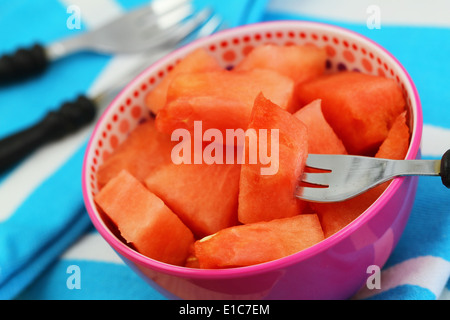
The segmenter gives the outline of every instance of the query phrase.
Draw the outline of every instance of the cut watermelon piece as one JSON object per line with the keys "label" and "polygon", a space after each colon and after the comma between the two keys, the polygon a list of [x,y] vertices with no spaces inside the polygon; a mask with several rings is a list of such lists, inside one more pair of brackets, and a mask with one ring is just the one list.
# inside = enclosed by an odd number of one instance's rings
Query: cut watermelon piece
{"label": "cut watermelon piece", "polygon": [[[390,180],[354,198],[342,202],[332,203],[311,203],[310,206],[318,213],[326,237],[328,237],[346,226],[364,212],[380,196],[389,185]],[[410,137],[409,128],[406,123],[406,111],[400,114],[396,119],[390,130],[388,135],[375,156],[379,158],[394,159],[400,160],[405,158],[409,145]]]}
{"label": "cut watermelon piece", "polygon": [[241,101],[237,100],[233,100],[221,97],[209,96],[199,96],[197,97],[183,96],[168,103],[167,107],[161,110],[157,117],[157,125],[159,130],[163,132],[171,132],[177,129],[185,129],[194,132],[194,121],[202,121],[202,126],[204,130],[211,129],[218,129],[225,137],[227,129],[232,129],[247,128],[249,121],[249,117],[246,113],[251,113],[247,105]]}
{"label": "cut watermelon piece", "polygon": [[[272,150],[272,144],[277,143],[277,140],[271,141],[274,136],[273,130],[278,130],[278,154],[272,154],[270,163],[266,166],[259,155],[256,163],[251,163],[249,155],[251,140],[247,139],[244,147],[246,159],[241,167],[241,172],[239,192],[239,204],[238,213],[239,221],[243,223],[250,223],[294,216],[300,213],[303,206],[302,202],[293,196],[300,176],[303,172],[308,152],[307,129],[303,123],[291,114],[270,101],[261,94],[256,98],[249,130],[254,130],[259,141],[263,141],[260,129],[272,130],[272,135],[266,135],[268,144],[267,150]],[[277,171],[266,174],[261,170],[270,166],[277,166]]]}
{"label": "cut watermelon piece", "polygon": [[130,134],[122,144],[117,147],[98,169],[97,176],[99,188],[102,188],[109,180],[117,175],[121,171],[125,169],[142,182],[148,175],[153,170],[160,165],[171,162],[171,151],[176,143],[171,141],[170,135],[165,134],[157,131],[155,127],[155,121],[151,118],[145,122],[137,126]]}
{"label": "cut watermelon piece", "polygon": [[176,75],[184,73],[193,73],[197,72],[221,70],[223,69],[215,58],[206,51],[206,49],[198,48],[182,59],[150,93],[146,97],[146,105],[150,111],[156,114],[165,106],[166,102],[167,91],[171,81]]}
{"label": "cut watermelon piece", "polygon": [[109,181],[106,185],[95,197],[95,202],[117,227],[122,237],[142,254],[153,259],[163,262],[176,265],[184,265],[194,241],[194,237],[192,233],[172,211],[166,206],[162,200],[148,190],[135,178],[124,169],[115,177]]}
{"label": "cut watermelon piece", "polygon": [[341,202],[331,203],[310,203],[311,208],[318,214],[323,230],[325,237],[329,237],[346,226],[358,217],[374,203],[383,192],[388,185],[383,184],[379,186],[369,190],[362,194],[350,199]]}
{"label": "cut watermelon piece", "polygon": [[324,73],[326,65],[326,59],[327,57],[325,49],[312,45],[298,45],[282,46],[271,44],[266,44],[255,48],[236,66],[235,70],[251,70],[260,68],[273,70],[292,79],[297,84],[314,78]]}
{"label": "cut watermelon piece", "polygon": [[410,139],[410,131],[408,126],[406,122],[406,111],[403,111],[396,119],[389,132],[387,137],[380,147],[376,155],[375,156],[379,158],[393,159],[400,160],[405,159],[409,147]]}
{"label": "cut watermelon piece", "polygon": [[271,70],[255,70],[238,72],[230,71],[207,72],[191,74],[180,74],[173,79],[169,87],[166,107],[159,112],[156,118],[157,128],[161,131],[170,133],[177,128],[192,128],[194,120],[202,120],[204,130],[212,128],[245,129],[249,123],[255,98],[261,91],[269,99],[284,109],[291,109],[294,89],[294,84],[292,80]]}
{"label": "cut watermelon piece", "polygon": [[313,101],[296,112],[294,115],[305,124],[308,130],[308,153],[313,154],[347,154],[345,147],[341,140],[334,131],[325,119],[322,112],[321,104],[321,100],[318,99]]}
{"label": "cut watermelon piece", "polygon": [[160,197],[180,218],[194,233],[199,238],[216,232],[221,229],[232,226],[237,224],[237,206],[240,170],[240,165],[236,164],[176,164],[172,163],[159,168],[147,177],[145,181],[146,187]]}
{"label": "cut watermelon piece", "polygon": [[200,268],[198,260],[196,256],[194,255],[190,255],[186,260],[186,262],[184,266],[188,268]]}
{"label": "cut watermelon piece", "polygon": [[184,266],[190,268],[199,268],[199,262],[196,256],[195,255],[195,241],[190,247],[190,249],[189,254],[187,258]]}
{"label": "cut watermelon piece", "polygon": [[195,255],[198,260],[198,264],[200,268],[227,268],[248,266],[266,262],[285,257],[310,247],[324,239],[324,237],[318,217],[314,214],[303,214],[292,217],[280,219],[275,219],[271,221],[236,226],[222,230],[212,235],[195,242]]}
{"label": "cut watermelon piece", "polygon": [[170,101],[183,96],[212,96],[241,101],[252,107],[256,96],[261,92],[269,99],[284,109],[288,109],[292,101],[293,89],[293,84],[292,80],[271,70],[257,69],[259,70],[240,71],[242,72],[225,70],[212,72],[200,72],[193,74],[181,74],[175,77],[169,86],[167,98]]}
{"label": "cut watermelon piece", "polygon": [[316,99],[322,99],[322,109],[325,117],[336,133],[342,140],[349,154],[367,155],[373,156],[387,136],[390,128],[398,115],[405,110],[405,101],[401,91],[395,80],[351,71],[325,75],[299,85],[296,89],[296,94],[302,105],[305,105]]}

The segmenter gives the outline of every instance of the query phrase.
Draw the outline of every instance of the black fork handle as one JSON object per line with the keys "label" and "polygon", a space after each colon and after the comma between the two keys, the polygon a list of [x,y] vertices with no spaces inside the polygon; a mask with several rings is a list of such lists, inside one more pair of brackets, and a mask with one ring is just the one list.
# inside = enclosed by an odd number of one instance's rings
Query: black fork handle
{"label": "black fork handle", "polygon": [[11,54],[6,54],[0,57],[0,84],[7,84],[22,80],[41,73],[45,70],[49,63],[49,60],[44,47],[41,44],[37,43],[27,48],[20,48]]}
{"label": "black fork handle", "polygon": [[440,170],[440,176],[443,184],[448,188],[450,188],[450,150],[447,150],[444,154],[441,159]]}
{"label": "black fork handle", "polygon": [[0,172],[3,172],[41,146],[49,142],[63,137],[78,130],[92,121],[96,117],[97,107],[93,100],[81,94],[76,100],[63,103],[60,108],[54,111],[50,111],[41,121],[30,127],[0,140]]}

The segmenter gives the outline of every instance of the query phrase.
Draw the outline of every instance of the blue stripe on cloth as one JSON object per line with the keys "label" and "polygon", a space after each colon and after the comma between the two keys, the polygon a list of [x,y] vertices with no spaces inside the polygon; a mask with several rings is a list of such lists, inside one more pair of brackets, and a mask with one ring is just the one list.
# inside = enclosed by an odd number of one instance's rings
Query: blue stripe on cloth
{"label": "blue stripe on cloth", "polygon": [[[8,220],[0,222],[0,299],[9,299],[13,297],[27,286],[60,254],[81,235],[90,222],[84,209],[81,195],[80,178],[81,167],[84,151],[84,146],[64,165],[52,176],[35,190]],[[86,93],[98,74],[109,60],[106,56],[89,53],[78,53],[50,64],[45,73],[21,83],[0,87],[0,138],[35,123],[51,110],[58,108],[62,102],[76,98],[80,93]],[[68,29],[65,22],[69,16],[65,7],[55,0],[33,1],[20,0],[13,2],[1,1],[0,6],[0,30],[9,30],[13,32],[2,32],[2,40],[0,44],[0,53],[11,53],[20,46],[27,46],[37,42],[44,44],[85,31],[85,27],[81,23],[81,29]],[[1,184],[14,168],[0,175]]]}
{"label": "blue stripe on cloth", "polygon": [[0,299],[11,299],[32,282],[39,273],[43,271],[46,267],[92,225],[84,208],[80,183],[80,173],[85,150],[85,146],[77,151],[72,158],[53,175],[34,191],[9,219],[0,223]]}
{"label": "blue stripe on cloth", "polygon": [[[77,260],[60,260],[55,263],[31,286],[24,292],[16,298],[18,299],[53,300],[84,300],[88,299],[97,300],[102,300],[106,299],[117,300],[139,299],[148,300],[164,300],[165,298],[147,284],[124,264],[120,264],[104,262]],[[74,266],[79,269],[73,269]],[[79,287],[74,285],[79,284]]]}
{"label": "blue stripe on cloth", "polygon": [[118,3],[118,5],[126,11],[132,10],[141,6],[147,5],[147,4],[151,2],[152,1],[144,0],[115,0],[116,3]]}
{"label": "blue stripe on cloth", "polygon": [[440,257],[446,260],[450,261],[450,237],[448,236],[450,229],[450,216],[449,212],[450,204],[449,190],[444,187],[440,182],[440,178],[436,177],[419,177],[419,181],[417,193],[415,201],[411,215],[404,232],[386,265],[388,267],[405,260],[420,256],[430,255]]}
{"label": "blue stripe on cloth", "polygon": [[435,300],[436,296],[431,292],[427,289],[419,286],[413,285],[402,285],[392,289],[382,292],[371,297],[365,300]]}

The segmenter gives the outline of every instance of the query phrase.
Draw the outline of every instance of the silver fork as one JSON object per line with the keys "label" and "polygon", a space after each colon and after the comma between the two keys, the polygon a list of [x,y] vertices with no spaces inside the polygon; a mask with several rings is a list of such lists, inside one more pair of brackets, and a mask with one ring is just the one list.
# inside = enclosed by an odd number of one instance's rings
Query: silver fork
{"label": "silver fork", "polygon": [[144,61],[130,70],[125,74],[121,76],[109,87],[93,95],[80,95],[76,100],[65,102],[57,109],[49,112],[37,123],[29,127],[4,138],[0,139],[0,174],[10,168],[17,162],[38,148],[45,144],[54,140],[60,139],[76,131],[92,122],[96,117],[100,110],[107,106],[123,87],[153,62],[172,51],[190,36],[198,38],[206,36],[218,30],[221,24],[221,18],[214,14],[208,9],[204,9],[195,14],[182,24],[178,31],[173,33],[169,40],[155,48],[144,56]]}
{"label": "silver fork", "polygon": [[96,29],[57,41],[45,46],[39,43],[27,48],[20,48],[12,54],[6,54],[0,57],[0,83],[9,83],[44,71],[51,62],[78,51],[92,51],[104,54],[133,53],[138,53],[158,47],[169,41],[180,32],[182,27],[181,22],[193,14],[194,10],[190,0],[156,0],[147,5],[130,11]]}
{"label": "silver fork", "polygon": [[101,53],[136,53],[145,51],[159,46],[172,38],[182,27],[181,22],[189,16],[193,14],[194,10],[190,0],[156,0],[147,5],[131,11],[114,20],[107,23],[101,27],[90,32],[83,33],[78,36],[67,38],[52,44],[46,49],[49,59],[56,59],[76,51],[85,50],[89,50]]}
{"label": "silver fork", "polygon": [[422,175],[433,176],[440,176],[443,184],[450,189],[450,149],[438,160],[400,160],[382,159],[370,157],[342,155],[334,155],[310,154],[307,159],[306,166],[311,168],[323,170],[320,172],[305,172],[301,178],[302,183],[297,188],[296,197],[300,199],[315,202],[337,202],[352,198],[384,182],[400,176]]}

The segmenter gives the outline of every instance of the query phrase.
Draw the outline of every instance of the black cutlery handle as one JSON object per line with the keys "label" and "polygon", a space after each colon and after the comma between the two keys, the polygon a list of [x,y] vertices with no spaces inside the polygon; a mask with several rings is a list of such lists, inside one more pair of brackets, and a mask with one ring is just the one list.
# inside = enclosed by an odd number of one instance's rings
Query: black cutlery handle
{"label": "black cutlery handle", "polygon": [[441,161],[440,170],[440,174],[442,182],[447,188],[450,188],[450,150],[447,150],[442,157]]}
{"label": "black cutlery handle", "polygon": [[49,62],[47,55],[43,46],[39,44],[35,44],[28,48],[20,48],[11,54],[6,54],[0,57],[0,84],[10,83],[28,78],[29,77],[43,72],[46,68]]}
{"label": "black cutlery handle", "polygon": [[60,108],[54,111],[50,111],[41,121],[34,125],[21,131],[0,140],[0,172],[4,171],[35,150],[46,143],[63,137],[78,130],[92,121],[95,117],[97,109],[94,101],[81,94],[75,101],[67,102],[63,103]]}

